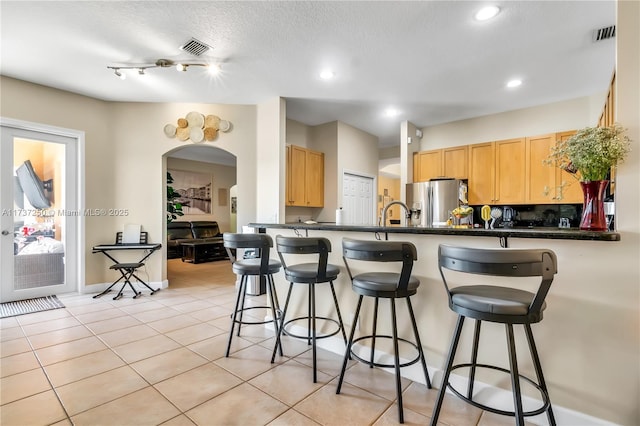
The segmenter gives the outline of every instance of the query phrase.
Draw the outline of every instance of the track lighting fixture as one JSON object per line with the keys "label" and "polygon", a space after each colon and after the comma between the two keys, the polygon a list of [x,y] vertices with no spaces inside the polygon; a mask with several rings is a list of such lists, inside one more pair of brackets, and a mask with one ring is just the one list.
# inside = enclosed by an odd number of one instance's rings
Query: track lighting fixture
{"label": "track lighting fixture", "polygon": [[139,75],[145,75],[147,69],[154,68],[169,68],[175,66],[178,71],[186,72],[189,67],[204,67],[209,70],[212,74],[216,74],[220,72],[220,64],[214,64],[190,62],[183,62],[177,63],[169,59],[158,59],[154,64],[144,64],[116,66],[107,66],[108,69],[114,70],[115,75],[122,79],[126,79],[126,75],[120,71],[125,70],[137,70]]}

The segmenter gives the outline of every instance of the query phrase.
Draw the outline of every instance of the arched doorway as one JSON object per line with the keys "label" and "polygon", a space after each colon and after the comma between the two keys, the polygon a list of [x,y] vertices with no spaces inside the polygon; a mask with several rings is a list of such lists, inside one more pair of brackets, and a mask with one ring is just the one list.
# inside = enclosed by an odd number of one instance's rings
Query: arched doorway
{"label": "arched doorway", "polygon": [[[173,222],[184,222],[185,225],[192,222],[217,222],[221,232],[235,232],[235,225],[236,221],[232,209],[237,205],[231,196],[231,188],[237,184],[237,169],[236,156],[222,149],[207,144],[182,146],[166,153],[162,156],[163,168],[163,175],[170,174],[174,181],[170,185],[174,191],[180,195],[179,201],[182,207],[180,214],[176,214]],[[171,244],[167,239],[166,218],[162,217],[165,223],[163,237],[167,247],[164,251],[165,255],[163,261],[164,276],[169,279],[169,287],[172,287],[171,279],[197,269],[182,266],[182,249]],[[208,265],[197,265],[200,271]],[[167,198],[167,192],[163,187],[163,192]],[[169,184],[162,182],[165,188]]]}

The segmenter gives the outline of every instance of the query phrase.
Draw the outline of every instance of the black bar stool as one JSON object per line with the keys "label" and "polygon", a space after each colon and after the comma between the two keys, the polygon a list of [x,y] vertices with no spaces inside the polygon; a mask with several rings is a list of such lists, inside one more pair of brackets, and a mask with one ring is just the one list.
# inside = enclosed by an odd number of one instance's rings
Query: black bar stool
{"label": "black bar stool", "polygon": [[[399,422],[404,423],[400,368],[420,362],[425,376],[427,387],[431,389],[431,384],[411,302],[410,297],[416,293],[421,281],[411,275],[413,263],[418,258],[415,246],[409,242],[381,241],[363,241],[343,238],[343,258],[352,282],[352,289],[359,296],[336,393],[340,393],[348,361],[352,357],[372,367],[394,368],[395,372],[398,406]],[[374,306],[373,329],[371,334],[354,338],[358,318],[364,296],[375,298]],[[402,268],[400,272],[368,272],[354,275],[346,259],[369,262],[402,262]],[[395,298],[405,298],[415,338],[415,343],[398,336]],[[392,336],[377,333],[378,303],[380,298],[389,299],[391,310]],[[376,340],[380,338],[392,340],[394,351],[394,364],[387,364],[375,361],[375,352]],[[417,354],[412,360],[400,364],[398,344],[399,340],[415,347]],[[353,351],[353,344],[363,340],[371,341],[370,359],[366,360]],[[366,266],[371,269],[371,264]]]}
{"label": "black bar stool", "polygon": [[[278,319],[280,311],[273,278],[273,274],[279,272],[281,268],[281,262],[269,258],[270,250],[273,246],[273,242],[270,236],[266,234],[246,234],[224,233],[223,237],[225,248],[232,263],[233,272],[241,276],[240,285],[238,289],[235,307],[233,312],[230,332],[225,357],[229,356],[235,325],[238,324],[236,336],[240,336],[241,325],[249,325],[273,323],[277,337],[278,334]],[[261,281],[265,277],[267,297],[269,301],[269,306],[253,306],[245,307],[246,288],[249,276],[255,276]],[[271,319],[263,321],[243,319],[243,312],[256,309],[271,309]],[[253,249],[259,257],[237,259],[235,249]],[[280,348],[281,356],[283,350]]]}
{"label": "black bar stool", "polygon": [[[446,363],[443,379],[431,419],[431,425],[436,425],[447,386],[460,398],[477,407],[497,414],[515,416],[516,425],[524,425],[524,417],[536,415],[546,412],[550,425],[556,424],[530,324],[541,322],[546,304],[545,299],[557,270],[557,261],[554,251],[543,249],[484,249],[468,248],[439,245],[439,268],[449,299],[449,307],[459,315]],[[476,368],[486,368],[510,374],[514,404],[514,411],[506,411],[491,407],[474,400],[473,390]],[[482,320],[505,324],[509,356],[510,369],[476,362],[477,358],[481,324]],[[524,290],[496,285],[470,285],[451,287],[446,278],[445,269],[462,273],[514,278],[531,277],[541,277],[541,282],[535,294]],[[525,330],[538,382],[519,374],[518,369],[513,328],[513,324],[522,324]],[[471,363],[453,365],[454,358],[465,318],[476,319],[471,358]],[[534,410],[524,412],[521,397],[520,378],[536,387],[542,395],[542,406]],[[449,382],[449,376],[452,371],[459,368],[469,368],[469,379],[466,395],[454,388]],[[472,277],[464,277],[465,282]]]}
{"label": "black bar stool", "polygon": [[[276,350],[281,344],[280,339],[282,334],[297,338],[306,339],[312,347],[313,371],[313,382],[317,383],[316,358],[316,340],[330,337],[341,332],[346,345],[346,335],[333,283],[340,272],[339,267],[328,263],[328,254],[331,250],[331,243],[327,238],[299,237],[285,237],[278,235],[276,239],[276,247],[287,279],[290,283],[283,312],[279,331],[274,348],[271,361],[273,364],[276,354]],[[338,320],[331,318],[316,315],[315,291],[315,284],[328,283],[332,294]],[[286,320],[290,299],[294,284],[308,284],[308,298],[307,315]],[[294,254],[308,254],[317,255],[318,261],[309,263],[287,264],[284,256]],[[338,326],[332,333],[317,335],[316,320],[329,321],[334,323]],[[299,335],[287,330],[287,326],[301,320],[307,320],[307,336]]]}

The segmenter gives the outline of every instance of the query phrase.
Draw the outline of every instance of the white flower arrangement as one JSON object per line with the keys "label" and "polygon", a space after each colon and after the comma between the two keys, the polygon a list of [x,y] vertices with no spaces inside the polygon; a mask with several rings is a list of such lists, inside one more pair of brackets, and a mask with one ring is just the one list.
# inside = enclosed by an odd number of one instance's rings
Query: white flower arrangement
{"label": "white flower arrangement", "polygon": [[[630,139],[624,134],[625,130],[621,125],[617,123],[607,127],[587,127],[578,131],[575,135],[564,141],[560,142],[553,148],[551,153],[544,163],[554,165],[574,174],[576,178],[582,181],[590,181],[605,180],[611,168],[623,162],[630,150]],[[578,177],[575,172],[579,172]]]}

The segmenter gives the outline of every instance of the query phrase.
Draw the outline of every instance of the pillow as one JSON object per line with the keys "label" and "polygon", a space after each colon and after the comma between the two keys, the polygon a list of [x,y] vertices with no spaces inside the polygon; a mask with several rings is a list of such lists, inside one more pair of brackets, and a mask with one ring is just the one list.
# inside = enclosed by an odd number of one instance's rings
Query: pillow
{"label": "pillow", "polygon": [[48,253],[64,253],[64,245],[63,243],[52,238],[47,237],[43,237],[25,246],[18,254],[19,255],[31,254]]}

